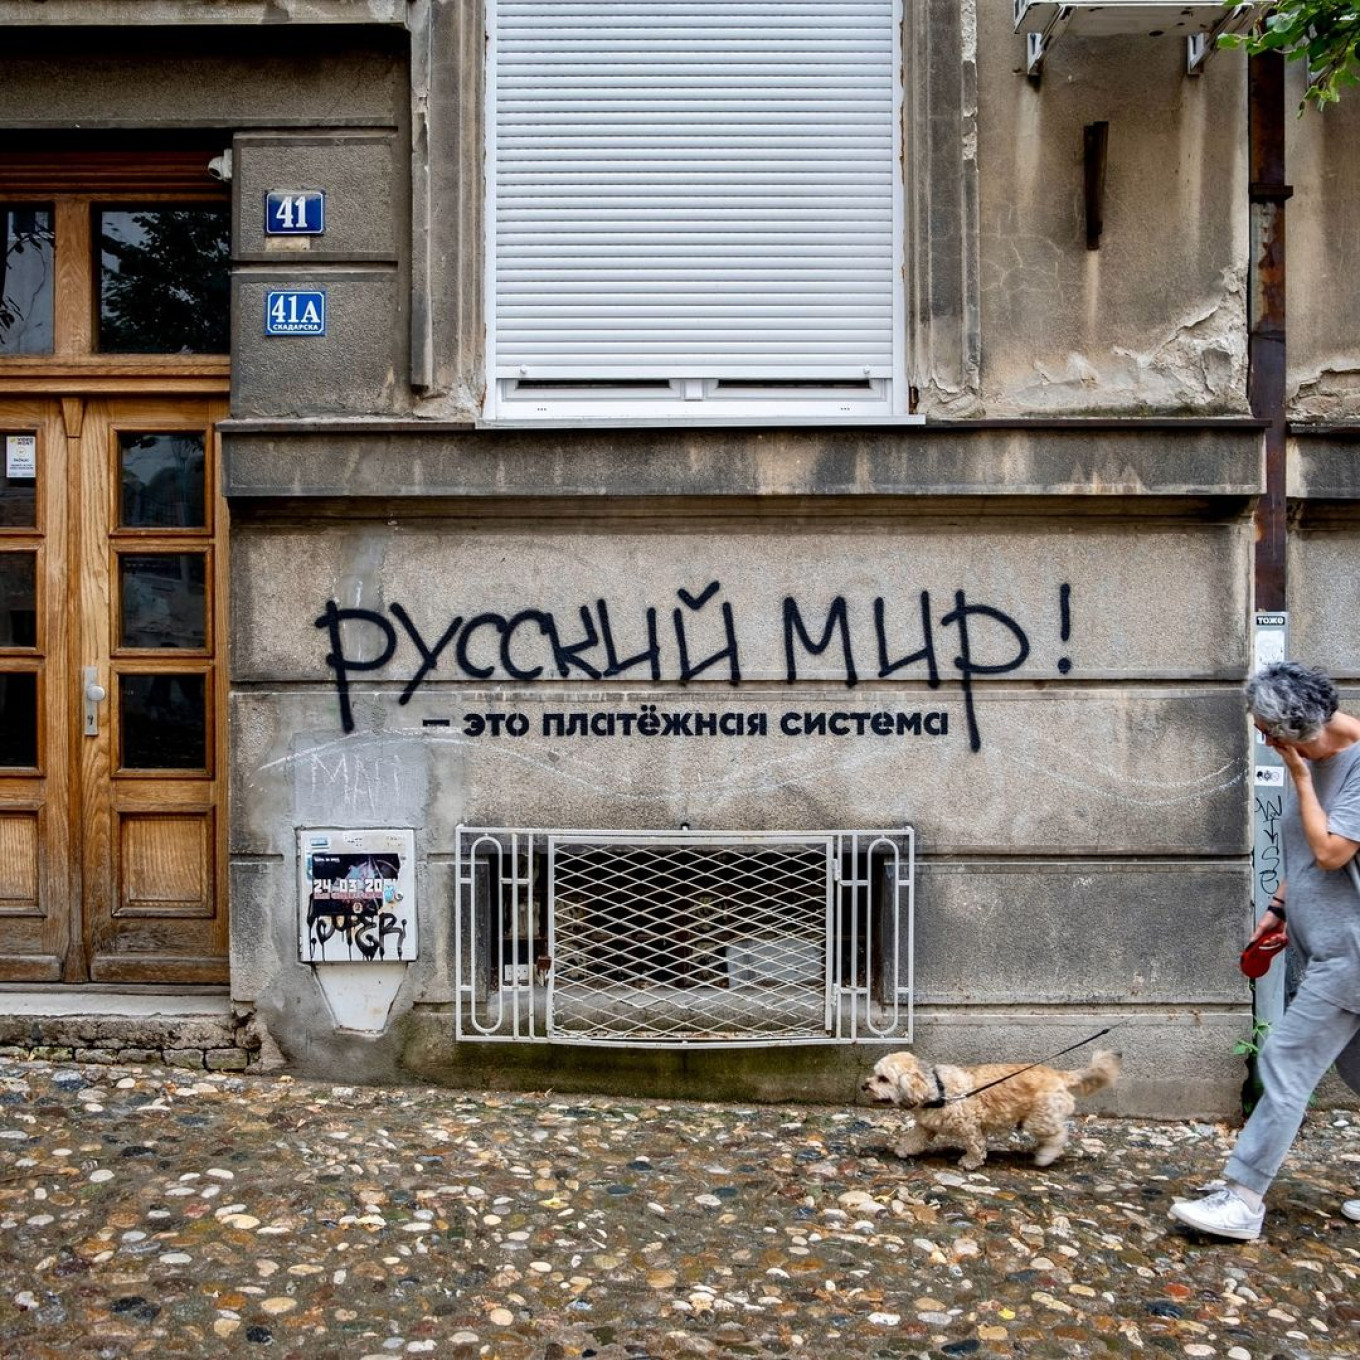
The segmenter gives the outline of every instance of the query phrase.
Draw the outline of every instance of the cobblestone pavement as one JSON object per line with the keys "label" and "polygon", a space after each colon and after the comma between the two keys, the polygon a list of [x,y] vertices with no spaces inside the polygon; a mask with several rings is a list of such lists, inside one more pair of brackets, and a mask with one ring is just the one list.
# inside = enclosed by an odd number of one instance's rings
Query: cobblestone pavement
{"label": "cobblestone pavement", "polygon": [[899,1116],[884,1109],[721,1105],[336,1086],[275,1077],[30,1062],[0,1064],[0,1354],[25,1360],[74,1356],[519,1357],[815,1354],[819,1357],[1022,1355],[1354,1356],[1360,1353],[1360,1227],[1336,1212],[1360,1179],[1360,1117],[1314,1115],[1269,1200],[1268,1237],[1253,1244],[1218,1244],[1184,1233],[1165,1217],[1172,1197],[1217,1174],[1232,1131],[1222,1127],[1079,1119],[1070,1149],[1053,1168],[1036,1170],[1017,1144],[996,1150],[980,1172],[964,1173],[945,1154],[903,1163],[886,1150]]}

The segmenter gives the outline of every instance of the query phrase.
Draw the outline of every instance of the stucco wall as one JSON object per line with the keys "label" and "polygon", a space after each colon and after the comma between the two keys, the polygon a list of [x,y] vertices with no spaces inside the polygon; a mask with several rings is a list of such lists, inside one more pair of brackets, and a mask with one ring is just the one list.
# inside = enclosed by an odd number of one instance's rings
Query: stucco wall
{"label": "stucco wall", "polygon": [[[1199,78],[1186,78],[1184,40],[1174,35],[1082,39],[1065,36],[1051,47],[1038,84],[1024,77],[1024,40],[1013,33],[1009,5],[978,3],[978,134],[982,336],[982,406],[989,415],[1245,411],[1247,198],[1245,62],[1238,53],[1219,54]],[[1109,123],[1103,235],[1098,250],[1086,249],[1082,128],[1099,120]]]}
{"label": "stucco wall", "polygon": [[1355,271],[1360,250],[1360,101],[1352,89],[1339,103],[1320,112],[1312,108],[1295,117],[1295,106],[1303,95],[1302,63],[1292,66],[1287,88],[1290,101],[1287,148],[1288,177],[1295,191],[1288,204],[1288,373],[1291,417],[1309,421],[1360,421],[1360,288]]}
{"label": "stucco wall", "polygon": [[[238,524],[234,547],[233,708],[234,993],[274,1019],[278,1043],[298,1060],[333,1041],[308,968],[296,962],[296,827],[322,824],[415,826],[420,859],[423,956],[408,974],[396,1012],[417,1008],[375,1047],[390,1063],[453,1079],[484,1070],[485,1054],[440,1050],[426,1029],[452,1000],[453,836],[457,825],[788,829],[913,825],[923,857],[916,907],[922,1032],[973,1057],[996,1052],[1008,1027],[1027,1048],[1060,1047],[1074,1009],[1128,1027],[1132,1044],[1173,1046],[1188,1024],[1204,1035],[1126,1082],[1121,1108],[1186,1112],[1232,1107],[1242,1075],[1232,1047],[1250,998],[1233,965],[1246,908],[1245,732],[1236,683],[1247,662],[1249,528],[1239,514],[1139,512],[1125,504],[1069,521],[1009,503],[982,519],[934,514],[926,503],[868,510],[837,524],[832,503],[642,506],[593,499],[568,516],[504,500],[427,520],[413,504],[397,518],[281,519],[263,505]],[[580,640],[579,610],[606,601],[621,656],[642,647],[646,609],[659,611],[659,681],[644,663],[617,677],[559,676],[539,622],[519,626],[502,654],[503,621],[528,608],[552,616],[564,639]],[[664,714],[764,715],[759,735],[586,735],[572,715],[640,714],[648,703]],[[783,713],[944,713],[936,735],[788,734]],[[815,637],[836,598],[846,601],[853,688],[839,641],[818,657],[796,642],[797,678],[789,682],[784,600],[795,599]],[[756,1082],[769,1094],[799,1082],[831,1097],[865,1055],[829,1049],[814,1073],[804,1060]],[[1014,670],[960,686],[957,593],[992,612],[971,618],[970,652],[978,665],[1005,665],[1024,639],[1030,656]],[[348,677],[352,732],[345,734],[325,605],[339,607],[340,653],[362,665],[380,655],[389,625],[398,643],[388,664]],[[890,660],[921,648],[923,589],[943,683],[933,689],[924,659],[884,677],[872,604],[883,599]],[[706,656],[737,637],[741,683],[724,661],[714,678],[678,685],[677,608],[693,654]],[[484,619],[464,651],[455,625],[434,667],[401,703],[422,657],[457,620]],[[523,714],[523,735],[480,729],[468,715]],[[573,655],[603,671],[604,642]],[[715,580],[721,588],[698,610],[691,601]],[[584,1084],[610,1079],[584,1059]],[[976,1006],[993,1007],[990,1027],[977,1028]],[[732,606],[730,636],[718,611]]]}

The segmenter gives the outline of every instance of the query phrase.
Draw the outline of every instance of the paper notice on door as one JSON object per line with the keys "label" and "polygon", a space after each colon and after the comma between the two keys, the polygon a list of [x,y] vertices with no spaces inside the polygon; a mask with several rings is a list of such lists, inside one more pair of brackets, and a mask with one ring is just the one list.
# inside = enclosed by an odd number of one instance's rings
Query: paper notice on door
{"label": "paper notice on door", "polygon": [[36,465],[36,435],[5,435],[5,471],[8,479],[35,479],[37,474]]}

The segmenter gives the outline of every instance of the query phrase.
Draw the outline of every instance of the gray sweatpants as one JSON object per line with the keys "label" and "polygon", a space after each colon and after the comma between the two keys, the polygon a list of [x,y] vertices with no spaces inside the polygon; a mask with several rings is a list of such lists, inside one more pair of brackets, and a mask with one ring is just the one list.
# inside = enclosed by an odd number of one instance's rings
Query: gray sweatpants
{"label": "gray sweatpants", "polygon": [[1264,1044],[1257,1064],[1263,1092],[1241,1134],[1226,1168],[1226,1177],[1262,1195],[1269,1188],[1302,1122],[1311,1095],[1333,1062],[1347,1085],[1360,1094],[1360,1013],[1343,1009],[1311,993],[1306,973],[1296,996]]}

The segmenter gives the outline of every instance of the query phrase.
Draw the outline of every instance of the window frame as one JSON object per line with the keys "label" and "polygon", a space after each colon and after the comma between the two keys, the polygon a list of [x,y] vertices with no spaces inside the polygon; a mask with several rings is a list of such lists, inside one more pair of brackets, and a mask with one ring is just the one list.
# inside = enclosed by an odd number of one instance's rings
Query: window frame
{"label": "window frame", "polygon": [[231,186],[214,183],[206,171],[210,152],[23,152],[0,149],[0,202],[50,206],[53,212],[55,278],[52,352],[45,354],[0,355],[0,394],[87,391],[227,392],[230,382],[230,354],[145,354],[98,351],[98,250],[94,235],[94,210],[124,206],[185,206],[202,203],[225,207],[233,221]]}
{"label": "window frame", "polygon": [[891,376],[854,383],[830,375],[820,391],[815,379],[777,380],[759,384],[739,376],[658,379],[649,396],[631,385],[637,375],[603,371],[582,382],[509,379],[497,376],[497,41],[499,0],[485,0],[485,74],[483,160],[483,208],[484,392],[480,423],[499,426],[566,426],[598,424],[662,425],[920,424],[925,418],[912,413],[912,390],[908,376],[907,253],[907,191],[905,179],[905,133],[904,0],[891,0],[893,44],[892,171]]}

